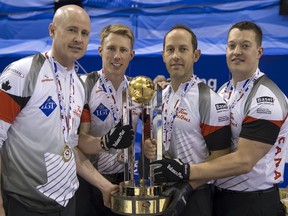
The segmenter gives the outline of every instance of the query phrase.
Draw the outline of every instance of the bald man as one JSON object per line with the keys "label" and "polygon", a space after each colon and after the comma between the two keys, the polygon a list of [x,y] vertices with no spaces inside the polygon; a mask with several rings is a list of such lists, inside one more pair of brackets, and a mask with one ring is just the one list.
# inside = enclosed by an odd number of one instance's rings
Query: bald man
{"label": "bald man", "polygon": [[3,72],[0,78],[1,87],[0,92],[0,143],[2,166],[2,194],[0,198],[0,216],[6,215],[13,216],[39,216],[45,214],[45,216],[75,216],[75,200],[74,195],[79,185],[76,173],[93,185],[99,188],[103,194],[104,202],[109,208],[110,193],[118,190],[118,186],[112,184],[96,171],[90,162],[77,147],[78,139],[77,131],[85,100],[85,90],[74,69],[74,62],[83,56],[86,51],[90,32],[90,20],[88,15],[82,8],[75,5],[66,5],[57,10],[52,22],[49,26],[49,32],[53,41],[51,50],[21,59],[9,65]]}

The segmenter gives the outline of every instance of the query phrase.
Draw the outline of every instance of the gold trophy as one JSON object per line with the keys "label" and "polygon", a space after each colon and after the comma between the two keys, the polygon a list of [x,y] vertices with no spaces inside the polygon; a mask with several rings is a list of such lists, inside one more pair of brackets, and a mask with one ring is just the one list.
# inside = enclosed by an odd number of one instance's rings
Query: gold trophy
{"label": "gold trophy", "polygon": [[[169,197],[163,196],[162,193],[164,189],[164,185],[155,185],[153,179],[153,168],[150,168],[150,179],[141,178],[138,182],[134,179],[134,171],[135,157],[134,146],[132,146],[124,150],[124,182],[121,182],[119,186],[119,192],[112,195],[111,202],[111,208],[113,212],[123,215],[159,215],[163,213],[168,206],[170,201]],[[152,113],[156,111],[156,118],[158,117],[156,129],[157,139],[157,155],[156,159],[162,159],[162,116],[160,111],[162,102],[158,102],[156,106],[152,107],[152,102],[151,101],[155,94],[155,86],[153,82],[150,78],[143,76],[138,76],[129,81],[128,91],[123,91],[123,123],[126,124],[131,121],[131,111],[133,108],[132,101],[138,104],[141,110],[142,120],[144,119],[144,115],[149,115],[149,121],[152,122]],[[145,139],[153,137],[150,122],[148,125],[143,122],[142,127],[142,142],[143,144]],[[159,94],[160,88],[158,88],[157,98],[162,101],[162,95]],[[143,169],[145,169],[145,163],[142,161]],[[150,132],[147,138],[147,130]],[[142,150],[142,160],[144,157]],[[148,126],[148,129],[144,128]]]}

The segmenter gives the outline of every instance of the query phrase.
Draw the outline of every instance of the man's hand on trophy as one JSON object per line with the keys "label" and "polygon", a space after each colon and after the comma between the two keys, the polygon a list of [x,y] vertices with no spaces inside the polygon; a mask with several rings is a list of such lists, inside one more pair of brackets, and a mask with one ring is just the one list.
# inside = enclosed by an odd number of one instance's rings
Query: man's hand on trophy
{"label": "man's hand on trophy", "polygon": [[155,85],[156,91],[158,87],[158,85],[161,89],[165,89],[168,84],[169,84],[170,80],[167,80],[165,76],[161,75],[159,75],[155,77],[153,81],[153,82]]}
{"label": "man's hand on trophy", "polygon": [[187,180],[189,180],[190,170],[190,166],[188,163],[184,163],[179,159],[169,159],[165,158],[165,159],[155,161],[150,163],[150,168],[152,165],[152,169],[154,166],[154,181],[155,183],[174,182],[181,182]]}
{"label": "man's hand on trophy", "polygon": [[119,191],[119,186],[114,184],[111,184],[111,185],[103,187],[103,189],[101,190],[103,198],[104,205],[108,208],[111,208],[111,195]]}
{"label": "man's hand on trophy", "polygon": [[163,216],[180,216],[182,213],[184,209],[193,190],[192,186],[187,182],[183,183],[178,183],[174,185],[170,188],[164,191],[163,194],[165,196],[171,197],[171,201],[172,200],[170,204],[163,214]]}
{"label": "man's hand on trophy", "polygon": [[135,133],[132,126],[130,125],[126,125],[122,126],[120,121],[115,127],[110,130],[107,134],[102,137],[101,138],[101,146],[104,150],[108,151],[110,148],[119,149],[123,149],[129,147],[133,143],[134,139]]}
{"label": "man's hand on trophy", "polygon": [[143,150],[144,154],[147,158],[151,160],[155,158],[157,149],[157,144],[156,139],[146,139],[143,146]]}

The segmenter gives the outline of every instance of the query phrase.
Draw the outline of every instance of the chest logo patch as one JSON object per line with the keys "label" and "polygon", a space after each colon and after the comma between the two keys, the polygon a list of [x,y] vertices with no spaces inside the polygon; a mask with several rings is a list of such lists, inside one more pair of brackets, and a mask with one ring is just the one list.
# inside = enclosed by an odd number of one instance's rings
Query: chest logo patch
{"label": "chest logo patch", "polygon": [[110,112],[110,111],[106,106],[101,103],[100,104],[95,110],[93,113],[96,117],[97,116],[101,121],[105,121],[105,120],[109,114]]}
{"label": "chest logo patch", "polygon": [[48,98],[46,100],[39,108],[47,117],[56,109],[57,105],[54,100],[53,100],[51,96],[48,96]]}

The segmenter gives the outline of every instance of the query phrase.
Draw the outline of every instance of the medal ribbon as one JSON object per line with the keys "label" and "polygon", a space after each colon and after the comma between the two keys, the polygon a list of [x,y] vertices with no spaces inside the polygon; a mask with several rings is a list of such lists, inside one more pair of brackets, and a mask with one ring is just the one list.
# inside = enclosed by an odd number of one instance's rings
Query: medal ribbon
{"label": "medal ribbon", "polygon": [[241,89],[239,90],[237,95],[235,95],[234,99],[230,104],[229,101],[230,100],[234,88],[231,81],[228,82],[224,90],[224,99],[228,105],[228,106],[230,110],[234,108],[238,101],[240,101],[246,93],[252,87],[254,83],[259,77],[263,75],[263,72],[262,74],[258,68],[255,73],[248,79],[245,81]]}
{"label": "medal ribbon", "polygon": [[52,67],[55,74],[58,98],[60,110],[61,123],[62,127],[62,131],[64,138],[65,143],[70,147],[69,143],[68,142],[68,138],[70,134],[73,127],[74,122],[72,104],[76,103],[75,102],[75,92],[74,79],[72,73],[70,75],[69,99],[69,103],[68,112],[67,111],[67,107],[64,101],[63,89],[64,85],[62,85],[61,81],[59,78],[59,72],[57,68],[57,65],[53,58],[49,56],[45,52],[45,56],[49,58],[48,59]]}
{"label": "medal ribbon", "polygon": [[[113,90],[112,85],[110,85],[106,77],[102,76],[100,76],[99,81],[101,86],[103,90],[106,94],[108,101],[110,101],[110,109],[112,113],[113,118],[115,125],[119,122],[121,117],[118,116],[119,108],[118,108],[116,100],[113,94]],[[124,75],[125,82],[125,86],[124,84],[122,92],[125,88],[127,90],[128,85],[128,81],[126,77]],[[103,73],[102,71],[102,75],[104,75]]]}
{"label": "medal ribbon", "polygon": [[169,101],[172,90],[172,88],[170,84],[167,92],[164,96],[164,101],[163,108],[164,112],[163,117],[163,143],[165,151],[168,151],[170,147],[171,140],[172,134],[173,124],[176,117],[179,111],[179,106],[183,98],[189,90],[196,82],[198,78],[196,75],[192,75],[194,76],[191,76],[185,85],[181,94],[180,99],[177,100],[174,106],[172,111],[168,114],[168,110]]}

